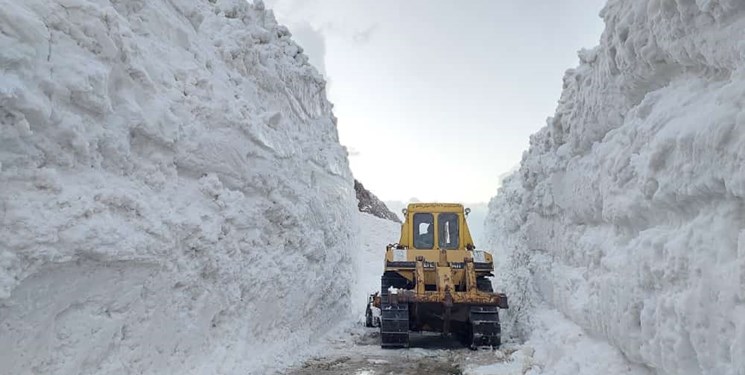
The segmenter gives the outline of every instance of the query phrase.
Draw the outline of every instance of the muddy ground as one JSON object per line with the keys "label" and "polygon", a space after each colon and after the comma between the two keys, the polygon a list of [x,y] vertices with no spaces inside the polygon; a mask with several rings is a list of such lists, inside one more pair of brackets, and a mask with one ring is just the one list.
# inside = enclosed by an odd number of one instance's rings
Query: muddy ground
{"label": "muddy ground", "polygon": [[452,337],[444,337],[438,334],[410,334],[410,349],[381,349],[379,345],[379,334],[377,329],[369,328],[358,328],[349,333],[349,337],[343,337],[331,342],[331,349],[326,355],[309,359],[301,365],[285,372],[292,375],[348,375],[418,374],[437,375],[464,374],[468,367],[495,363],[505,358],[505,351],[509,351],[509,345],[504,345],[501,351],[485,349],[473,351],[465,347]]}

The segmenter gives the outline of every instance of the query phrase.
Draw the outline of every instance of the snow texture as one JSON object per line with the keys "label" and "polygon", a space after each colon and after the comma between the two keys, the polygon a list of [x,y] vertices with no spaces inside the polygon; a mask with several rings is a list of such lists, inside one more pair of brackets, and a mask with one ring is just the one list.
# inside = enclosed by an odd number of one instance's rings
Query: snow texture
{"label": "snow texture", "polygon": [[355,273],[352,289],[352,309],[353,315],[358,322],[364,322],[367,297],[371,294],[380,291],[381,283],[381,277],[384,271],[385,250],[387,245],[398,241],[400,236],[401,224],[366,213],[360,212],[357,216],[359,243],[352,255],[354,261]]}
{"label": "snow texture", "polygon": [[483,366],[475,365],[468,366],[464,373],[468,375],[592,375],[602,374],[625,375],[650,375],[649,370],[639,365],[631,364],[619,353],[618,349],[603,341],[587,336],[580,327],[568,320],[558,311],[539,305],[533,312],[532,316],[535,327],[525,344],[515,346],[508,342],[494,352],[493,364]]}
{"label": "snow texture", "polygon": [[266,373],[292,359],[285,353],[306,345],[348,313],[356,214],[353,181],[325,91],[325,83],[290,37],[258,0],[253,5],[243,0],[25,0],[0,0],[0,359],[0,373],[104,374],[109,373],[179,374]]}
{"label": "snow texture", "polygon": [[593,336],[602,338],[620,350],[629,360],[646,366],[658,374],[692,374],[745,375],[745,41],[745,2],[738,0],[610,0],[600,14],[607,24],[598,48],[579,52],[580,66],[565,73],[563,91],[555,116],[535,135],[518,171],[506,180],[491,204],[487,221],[489,241],[500,250],[495,253],[512,306],[506,321],[512,335],[527,339],[536,328],[535,307],[544,300]]}

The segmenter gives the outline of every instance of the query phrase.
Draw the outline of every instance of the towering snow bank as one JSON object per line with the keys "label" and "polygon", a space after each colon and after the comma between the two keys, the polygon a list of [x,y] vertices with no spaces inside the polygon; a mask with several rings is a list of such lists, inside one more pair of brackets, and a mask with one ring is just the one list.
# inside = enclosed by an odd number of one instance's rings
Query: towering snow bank
{"label": "towering snow bank", "polygon": [[580,53],[581,66],[566,73],[563,93],[555,116],[533,137],[519,171],[507,180],[490,205],[489,229],[491,241],[504,251],[501,261],[516,320],[530,330],[529,309],[543,298],[592,334],[605,338],[632,360],[644,364],[662,374],[745,374],[745,108],[745,42],[745,1],[610,0],[601,14],[607,25],[598,48]]}
{"label": "towering snow bank", "polygon": [[285,350],[304,345],[348,310],[352,264],[349,253],[355,216],[353,182],[343,148],[338,144],[334,118],[324,92],[324,83],[287,32],[259,2],[254,6],[242,0],[107,1],[103,0],[0,0],[0,343],[0,367],[3,373],[260,373],[287,360]]}

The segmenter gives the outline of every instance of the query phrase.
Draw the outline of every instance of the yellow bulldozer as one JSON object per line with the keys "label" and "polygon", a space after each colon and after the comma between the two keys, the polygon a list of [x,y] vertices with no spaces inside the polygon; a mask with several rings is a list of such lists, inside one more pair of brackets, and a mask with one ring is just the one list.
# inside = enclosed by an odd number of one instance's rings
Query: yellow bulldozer
{"label": "yellow bulldozer", "polygon": [[[507,296],[501,293],[494,293],[488,276],[493,276],[493,263],[491,254],[476,250],[465,218],[470,211],[460,204],[442,203],[412,203],[403,210],[405,220],[402,226],[399,242],[386,247],[384,272],[382,276],[380,293],[370,298],[367,310],[367,325],[374,323],[380,327],[381,347],[386,348],[405,348],[409,346],[409,331],[426,331],[457,335],[472,349],[484,346],[498,347],[501,342],[501,329],[499,321],[499,309],[508,309]],[[373,310],[379,311],[379,316],[371,317]]]}

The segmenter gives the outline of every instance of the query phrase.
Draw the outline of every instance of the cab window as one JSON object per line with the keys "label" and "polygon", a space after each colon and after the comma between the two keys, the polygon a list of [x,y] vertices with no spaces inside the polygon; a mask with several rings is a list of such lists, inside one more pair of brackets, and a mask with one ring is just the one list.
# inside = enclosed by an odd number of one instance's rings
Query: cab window
{"label": "cab window", "polygon": [[414,231],[414,247],[418,249],[432,249],[434,245],[434,216],[429,213],[415,213],[413,217]]}
{"label": "cab window", "polygon": [[438,215],[439,248],[444,249],[457,249],[459,244],[459,224],[458,215],[454,213],[443,213]]}

